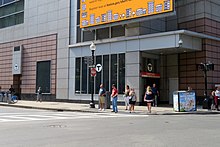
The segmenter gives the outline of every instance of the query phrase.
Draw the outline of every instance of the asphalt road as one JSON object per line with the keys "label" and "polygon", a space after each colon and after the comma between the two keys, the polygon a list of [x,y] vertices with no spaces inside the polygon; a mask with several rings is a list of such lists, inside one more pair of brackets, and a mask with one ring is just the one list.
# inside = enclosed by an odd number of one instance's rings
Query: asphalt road
{"label": "asphalt road", "polygon": [[123,114],[107,113],[92,113],[70,112],[62,112],[39,110],[15,108],[0,107],[0,147],[178,147],[186,146],[193,147],[205,147],[209,146],[216,147],[220,146],[220,123],[220,115],[172,115],[174,116],[164,115],[166,116],[128,114],[124,113]]}

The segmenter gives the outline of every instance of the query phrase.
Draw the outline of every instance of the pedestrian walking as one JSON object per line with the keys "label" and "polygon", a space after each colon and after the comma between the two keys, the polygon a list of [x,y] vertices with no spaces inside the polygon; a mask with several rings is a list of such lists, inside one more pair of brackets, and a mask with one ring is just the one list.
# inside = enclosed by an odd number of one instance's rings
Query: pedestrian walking
{"label": "pedestrian walking", "polygon": [[152,90],[150,86],[148,86],[145,93],[144,99],[147,103],[148,112],[151,113],[151,105],[153,101],[153,95]]}
{"label": "pedestrian walking", "polygon": [[125,91],[124,94],[125,108],[125,110],[128,110],[129,105],[129,101],[130,95],[129,97],[130,89],[129,85],[126,85]]}
{"label": "pedestrian walking", "polygon": [[98,109],[101,111],[105,111],[105,107],[104,109],[105,105],[105,102],[106,90],[103,85],[104,84],[100,84],[99,95],[100,108]]}
{"label": "pedestrian walking", "polygon": [[112,91],[111,95],[112,101],[112,112],[113,112],[117,113],[118,111],[117,105],[118,95],[118,89],[117,91],[116,87],[114,83],[112,86]]}
{"label": "pedestrian walking", "polygon": [[40,101],[41,103],[42,101],[42,91],[41,87],[39,87],[37,93],[37,98],[36,102]]}
{"label": "pedestrian walking", "polygon": [[218,88],[215,90],[215,98],[214,96],[215,106],[216,108],[219,112],[218,104],[218,100],[220,97],[220,87],[216,87]]}
{"label": "pedestrian walking", "polygon": [[133,112],[134,112],[134,108],[137,98],[136,94],[134,90],[134,88],[131,88],[129,95],[130,99],[129,100],[129,109],[130,113]]}
{"label": "pedestrian walking", "polygon": [[152,87],[153,99],[153,106],[157,107],[158,103],[159,92],[157,88],[155,82]]}
{"label": "pedestrian walking", "polygon": [[215,92],[217,89],[217,87],[215,87],[211,93],[210,97],[211,103],[211,110],[215,110],[216,109],[215,100]]}

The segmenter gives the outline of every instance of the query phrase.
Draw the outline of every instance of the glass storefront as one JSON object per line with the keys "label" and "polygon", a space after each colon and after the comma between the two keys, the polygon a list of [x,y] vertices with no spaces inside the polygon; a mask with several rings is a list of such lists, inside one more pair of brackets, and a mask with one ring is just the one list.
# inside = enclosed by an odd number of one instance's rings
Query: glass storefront
{"label": "glass storefront", "polygon": [[[103,83],[107,91],[111,91],[111,86],[112,84],[116,84],[118,88],[119,92],[119,94],[123,94],[123,93],[125,89],[125,55],[123,52],[122,54],[118,54],[106,55],[95,56],[95,64],[101,64],[102,66],[102,70],[101,72],[97,72],[96,76],[94,79],[94,88],[95,94],[98,94],[100,84]],[[75,59],[75,86],[75,93],[78,94],[91,94],[90,85],[91,78],[90,74],[90,70],[89,65],[84,62],[84,58],[86,57],[79,57]]]}

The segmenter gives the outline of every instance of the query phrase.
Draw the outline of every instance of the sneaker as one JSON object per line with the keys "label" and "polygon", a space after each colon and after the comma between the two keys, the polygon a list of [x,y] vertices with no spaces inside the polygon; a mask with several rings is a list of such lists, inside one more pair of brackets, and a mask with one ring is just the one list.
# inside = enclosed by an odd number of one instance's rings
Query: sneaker
{"label": "sneaker", "polygon": [[100,111],[103,109],[100,109],[102,108],[98,109]]}
{"label": "sneaker", "polygon": [[111,112],[116,112],[112,110]]}
{"label": "sneaker", "polygon": [[105,109],[102,109],[102,111],[105,111]]}

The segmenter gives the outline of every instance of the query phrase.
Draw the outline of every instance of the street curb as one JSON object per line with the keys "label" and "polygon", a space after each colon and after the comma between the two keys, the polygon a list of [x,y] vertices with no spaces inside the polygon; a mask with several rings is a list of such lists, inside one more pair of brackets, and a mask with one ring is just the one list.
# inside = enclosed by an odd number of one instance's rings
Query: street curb
{"label": "street curb", "polygon": [[[31,109],[46,110],[62,112],[62,111],[73,112],[78,112],[95,113],[102,113],[104,112],[97,111],[97,109],[90,108],[90,110],[83,110],[71,109],[59,108],[55,108],[39,107],[29,106],[21,105],[2,103],[0,103],[0,106],[12,107],[21,108]],[[141,115],[212,115],[220,114],[220,111],[203,111],[187,112],[159,112],[161,111],[154,113],[145,113],[143,114],[142,112]],[[110,113],[112,112],[105,111],[104,113]],[[140,115],[139,113],[135,113],[138,114]],[[120,110],[119,111],[120,113]]]}
{"label": "street curb", "polygon": [[207,112],[209,111],[205,112],[198,111],[196,112],[177,112],[169,113],[157,114],[160,115],[209,115],[216,114],[220,114],[220,112]]}
{"label": "street curb", "polygon": [[73,110],[60,108],[49,108],[41,107],[27,106],[21,105],[23,106],[19,105],[7,104],[0,104],[0,106],[13,107],[20,108],[31,109],[46,110],[54,111],[58,111],[62,112],[62,111],[77,112],[81,112],[94,113],[98,113],[96,111],[86,110],[75,110],[77,109]]}

